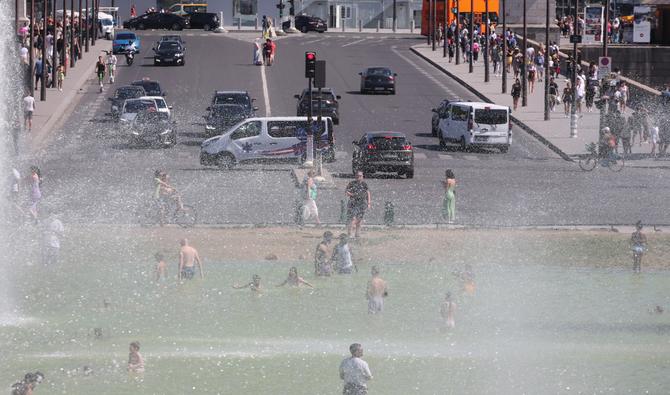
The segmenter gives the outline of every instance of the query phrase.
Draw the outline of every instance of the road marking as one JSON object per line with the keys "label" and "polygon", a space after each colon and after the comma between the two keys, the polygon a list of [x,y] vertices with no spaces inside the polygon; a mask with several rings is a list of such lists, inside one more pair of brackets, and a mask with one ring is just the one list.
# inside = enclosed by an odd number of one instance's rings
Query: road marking
{"label": "road marking", "polygon": [[265,107],[265,114],[266,118],[271,116],[271,111],[270,102],[267,84],[266,74],[265,70],[266,68],[265,64],[263,64],[260,69],[261,69],[261,76],[263,88],[264,101]]}
{"label": "road marking", "polygon": [[445,154],[438,154],[438,157],[442,160],[452,160],[453,158],[453,156]]}
{"label": "road marking", "polygon": [[464,155],[462,158],[466,160],[480,160],[480,157],[472,155]]}
{"label": "road marking", "polygon": [[416,69],[427,78],[434,82],[434,83],[440,87],[447,93],[450,95],[455,95],[450,88],[449,88],[436,78],[407,57],[403,55],[396,50],[396,46],[392,46],[392,51],[398,56],[404,60]]}
{"label": "road marking", "polygon": [[316,40],[304,42],[300,45],[314,44],[312,43],[314,43],[325,40],[328,38],[321,38]]}
{"label": "road marking", "polygon": [[427,159],[427,155],[424,153],[415,153],[414,155],[414,159]]}
{"label": "road marking", "polygon": [[350,45],[354,45],[355,44],[366,40],[366,38],[362,38],[364,39],[357,40],[343,45],[340,47],[345,47]]}

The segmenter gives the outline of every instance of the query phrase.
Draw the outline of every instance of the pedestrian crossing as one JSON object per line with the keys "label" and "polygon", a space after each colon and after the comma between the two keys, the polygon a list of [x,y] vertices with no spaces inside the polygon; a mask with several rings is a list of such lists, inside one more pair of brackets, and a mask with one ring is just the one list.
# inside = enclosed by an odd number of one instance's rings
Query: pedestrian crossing
{"label": "pedestrian crossing", "polygon": [[360,46],[366,46],[380,44],[387,42],[390,40],[397,40],[403,38],[398,36],[360,35],[326,35],[328,36],[317,38],[311,38],[304,41],[300,42],[301,46],[313,45],[317,44],[321,46],[331,46],[344,48],[346,47],[350,48]]}
{"label": "pedestrian crossing", "polygon": [[[478,154],[470,154],[459,152],[455,152],[452,154],[448,154],[436,152],[414,152],[414,160],[417,161],[484,161],[500,160],[507,161],[516,161],[524,159],[518,156],[507,154],[502,154],[493,150],[489,152]],[[351,160],[351,156],[348,152],[342,151],[336,151],[335,158],[339,161],[344,161]]]}

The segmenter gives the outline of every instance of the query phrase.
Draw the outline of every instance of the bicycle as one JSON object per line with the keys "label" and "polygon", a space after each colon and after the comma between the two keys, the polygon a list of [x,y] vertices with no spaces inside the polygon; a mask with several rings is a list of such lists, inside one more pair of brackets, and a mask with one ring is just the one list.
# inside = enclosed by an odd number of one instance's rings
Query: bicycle
{"label": "bicycle", "polygon": [[608,167],[612,172],[618,172],[622,170],[625,164],[624,156],[612,151],[608,152],[607,156],[603,156],[599,153],[595,143],[586,144],[587,155],[579,160],[579,167],[584,171],[592,171],[600,162],[604,167]]}
{"label": "bicycle", "polygon": [[197,221],[197,212],[194,207],[187,205],[182,205],[181,209],[174,200],[162,201],[158,199],[152,199],[139,206],[134,216],[142,226],[154,225],[158,224],[162,226],[166,223],[176,224],[182,227],[192,227]]}

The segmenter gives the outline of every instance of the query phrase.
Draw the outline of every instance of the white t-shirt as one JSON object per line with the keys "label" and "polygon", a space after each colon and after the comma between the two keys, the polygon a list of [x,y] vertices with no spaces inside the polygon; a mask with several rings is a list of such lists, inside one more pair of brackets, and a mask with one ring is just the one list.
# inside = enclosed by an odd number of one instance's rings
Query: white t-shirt
{"label": "white t-shirt", "polygon": [[60,243],[59,236],[64,233],[64,227],[62,223],[59,219],[55,218],[50,222],[47,231],[46,238],[46,242],[49,247],[56,248],[60,248]]}
{"label": "white t-shirt", "polygon": [[116,66],[118,61],[116,56],[115,55],[111,55],[107,57],[107,64],[111,66]]}
{"label": "white t-shirt", "polygon": [[35,101],[34,97],[30,96],[26,96],[23,100],[24,106],[24,111],[29,112],[34,112],[35,108]]}
{"label": "white t-shirt", "polygon": [[349,269],[353,267],[350,249],[348,244],[340,245],[336,246],[337,253],[338,263],[340,269]]}
{"label": "white t-shirt", "polygon": [[343,379],[345,384],[350,383],[362,386],[366,386],[367,381],[371,379],[372,377],[368,364],[360,358],[354,357],[353,356],[343,360],[340,366],[340,374]]}
{"label": "white t-shirt", "polygon": [[21,47],[20,50],[20,58],[25,62],[27,62],[29,53],[28,48],[24,47]]}

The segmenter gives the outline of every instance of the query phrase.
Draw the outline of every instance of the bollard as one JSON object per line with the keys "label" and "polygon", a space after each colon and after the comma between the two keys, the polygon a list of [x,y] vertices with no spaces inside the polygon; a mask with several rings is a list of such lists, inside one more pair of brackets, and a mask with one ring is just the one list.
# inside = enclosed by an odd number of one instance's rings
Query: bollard
{"label": "bollard", "polygon": [[341,21],[342,27],[341,25],[342,32],[345,32],[345,23],[346,21],[343,17]]}
{"label": "bollard", "polygon": [[259,26],[258,15],[256,15],[255,20],[255,29],[256,31],[259,30]]}
{"label": "bollard", "polygon": [[358,22],[358,28],[359,32],[362,32],[362,20],[359,19]]}
{"label": "bollard", "polygon": [[346,204],[344,200],[341,200],[340,203],[340,215],[339,222],[346,225],[347,221],[346,208]]}
{"label": "bollard", "polygon": [[242,25],[242,21],[240,16],[238,19],[238,30],[241,30]]}
{"label": "bollard", "polygon": [[298,199],[296,199],[294,203],[294,223],[300,226],[304,225],[304,220],[302,210],[303,206],[302,202]]}
{"label": "bollard", "polygon": [[378,33],[380,30],[380,22],[378,19],[377,23],[376,32]]}
{"label": "bollard", "polygon": [[397,31],[397,19],[396,21],[394,18],[393,23],[392,29],[394,33]]}
{"label": "bollard", "polygon": [[394,205],[391,201],[387,201],[385,202],[384,211],[384,224],[387,226],[392,226],[394,222]]}
{"label": "bollard", "polygon": [[410,33],[414,33],[415,26],[415,22],[413,18],[410,23]]}

